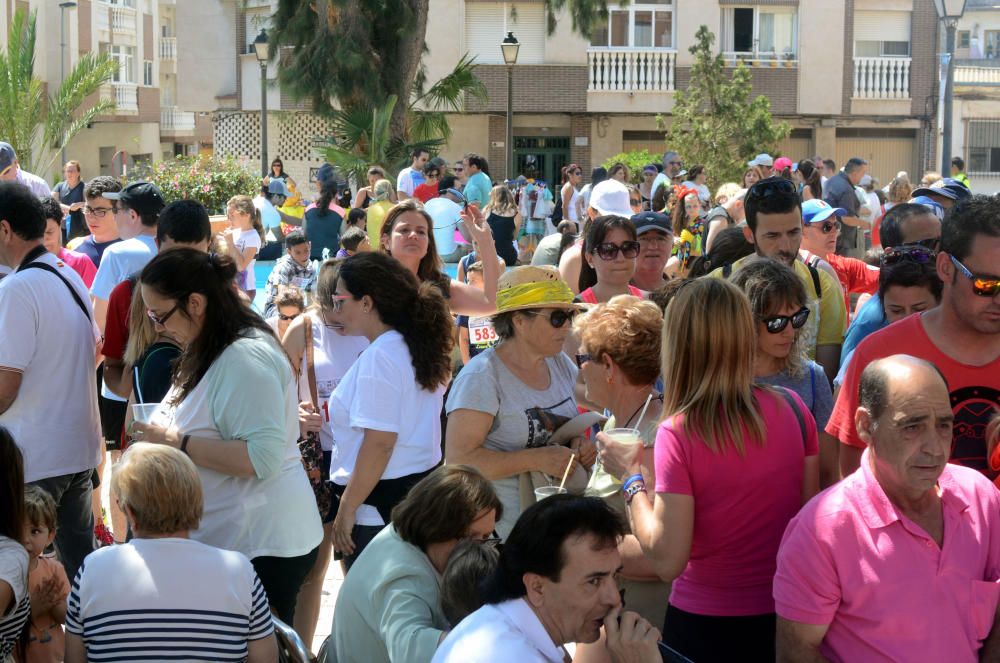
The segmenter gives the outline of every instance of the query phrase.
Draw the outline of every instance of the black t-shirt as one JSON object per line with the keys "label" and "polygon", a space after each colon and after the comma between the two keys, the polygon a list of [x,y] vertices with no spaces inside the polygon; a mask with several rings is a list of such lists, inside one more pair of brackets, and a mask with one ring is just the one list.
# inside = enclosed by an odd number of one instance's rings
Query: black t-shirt
{"label": "black t-shirt", "polygon": [[321,209],[314,207],[305,212],[304,219],[305,233],[311,244],[311,260],[322,260],[323,249],[327,248],[331,257],[336,255],[339,249],[340,233],[343,218],[338,212],[328,209],[324,215]]}
{"label": "black t-shirt", "polygon": [[163,400],[170,388],[174,360],[181,355],[181,350],[177,345],[167,342],[157,342],[148,348],[137,363],[139,380],[137,384],[135,370],[132,376],[134,393],[142,395],[143,403],[157,403]]}
{"label": "black t-shirt", "polygon": [[[82,180],[74,187],[70,188],[65,181],[57,183],[53,189],[53,192],[59,194],[59,200],[62,204],[67,205],[80,202],[84,202],[84,194],[85,184]],[[82,237],[89,234],[89,230],[86,224],[82,210],[70,212],[70,217],[68,233],[66,236],[67,241],[78,237]]]}

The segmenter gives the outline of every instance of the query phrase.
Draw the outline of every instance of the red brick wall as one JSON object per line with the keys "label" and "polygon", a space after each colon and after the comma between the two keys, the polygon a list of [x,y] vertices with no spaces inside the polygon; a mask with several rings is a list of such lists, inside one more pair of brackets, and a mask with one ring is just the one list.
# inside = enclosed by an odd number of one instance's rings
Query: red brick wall
{"label": "red brick wall", "polygon": [[[570,162],[578,165],[585,174],[589,173],[592,167],[591,162],[591,129],[593,124],[591,115],[580,114],[571,116],[570,137]],[[577,145],[576,137],[586,137],[586,145]]]}
{"label": "red brick wall", "polygon": [[143,59],[152,61],[154,58],[154,51],[156,40],[158,36],[154,30],[153,17],[151,14],[142,14],[143,24]]}
{"label": "red brick wall", "polygon": [[[789,115],[797,113],[798,77],[798,68],[785,68],[781,62],[778,67],[752,67],[752,85],[751,98],[763,95],[770,99],[772,113],[776,115]],[[678,90],[685,90],[690,83],[691,67],[677,67],[675,77],[675,85]],[[725,71],[727,76],[732,76],[733,68],[726,67]]]}
{"label": "red brick wall", "polygon": [[92,28],[92,4],[91,0],[78,0],[78,7],[75,13],[78,21],[78,48],[80,53],[87,53],[91,51]]}
{"label": "red brick wall", "polygon": [[[488,161],[491,178],[495,183],[508,178],[506,160],[506,115],[490,114],[489,119],[489,127],[488,131],[490,144],[486,157]],[[504,143],[503,147],[495,147],[500,143]]]}
{"label": "red brick wall", "polygon": [[[514,113],[551,112],[569,113],[586,111],[587,70],[585,65],[518,65],[513,68]],[[507,104],[507,69],[505,65],[478,65],[475,73],[487,87],[488,100],[484,102],[471,98],[467,98],[466,109],[469,113],[489,111],[505,113]]]}

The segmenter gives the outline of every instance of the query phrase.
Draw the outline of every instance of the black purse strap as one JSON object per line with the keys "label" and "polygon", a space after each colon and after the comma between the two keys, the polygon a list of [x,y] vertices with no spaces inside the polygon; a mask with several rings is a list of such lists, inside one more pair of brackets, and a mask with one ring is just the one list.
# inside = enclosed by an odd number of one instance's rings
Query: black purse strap
{"label": "black purse strap", "polygon": [[69,291],[77,305],[87,318],[89,322],[93,320],[88,309],[73,286],[53,267],[45,263],[37,262],[35,260],[46,253],[45,247],[37,247],[29,253],[22,262],[17,271],[19,272],[28,269],[41,269],[54,275],[62,281]]}

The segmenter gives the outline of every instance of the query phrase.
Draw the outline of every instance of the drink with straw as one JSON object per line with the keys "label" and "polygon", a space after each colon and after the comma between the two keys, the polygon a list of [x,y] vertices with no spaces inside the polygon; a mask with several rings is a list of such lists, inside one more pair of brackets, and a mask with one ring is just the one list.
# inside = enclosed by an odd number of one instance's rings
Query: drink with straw
{"label": "drink with straw", "polygon": [[642,441],[638,429],[634,428],[616,428],[604,431],[604,435],[615,442],[622,445],[631,447],[637,445],[642,445]]}

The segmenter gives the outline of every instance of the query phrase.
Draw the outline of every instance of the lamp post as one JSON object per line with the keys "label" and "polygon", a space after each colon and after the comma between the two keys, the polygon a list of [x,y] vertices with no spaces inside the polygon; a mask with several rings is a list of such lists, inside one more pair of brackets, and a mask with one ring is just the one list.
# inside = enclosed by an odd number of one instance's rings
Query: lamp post
{"label": "lamp post", "polygon": [[[70,9],[77,8],[77,2],[71,1],[59,2],[60,12],[60,53],[61,57],[60,66],[60,87],[63,83],[65,78],[65,63],[66,57],[65,50],[66,46],[65,33],[65,10]],[[60,137],[62,167],[66,162],[65,134]]]}
{"label": "lamp post", "polygon": [[267,66],[270,55],[270,46],[265,28],[261,30],[252,44],[261,70],[261,167],[262,177],[267,175],[269,170],[267,147]]}
{"label": "lamp post", "polygon": [[513,118],[513,90],[512,77],[513,67],[516,63],[520,44],[514,36],[512,32],[508,32],[506,36],[500,44],[504,61],[507,68],[507,103],[506,126],[506,153],[507,179],[512,179],[514,173],[512,116]]}
{"label": "lamp post", "polygon": [[943,100],[941,174],[947,177],[950,173],[950,165],[952,154],[953,94],[954,78],[954,56],[956,37],[956,30],[958,21],[964,13],[966,0],[934,0],[935,8],[939,18],[943,22],[946,32],[946,51],[944,55],[947,59],[946,79]]}

